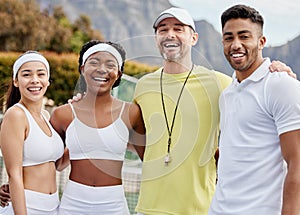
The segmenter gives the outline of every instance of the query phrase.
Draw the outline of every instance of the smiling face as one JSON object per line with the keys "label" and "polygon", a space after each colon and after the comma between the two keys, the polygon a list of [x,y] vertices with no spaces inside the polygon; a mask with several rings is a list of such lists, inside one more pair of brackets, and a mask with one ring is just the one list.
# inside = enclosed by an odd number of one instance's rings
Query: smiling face
{"label": "smiling face", "polygon": [[110,93],[112,87],[115,82],[119,77],[121,75],[119,69],[117,61],[114,56],[107,52],[96,52],[88,57],[85,63],[82,67],[82,73],[85,79],[87,86],[87,93],[91,92],[95,93],[99,95],[105,93]]}
{"label": "smiling face", "polygon": [[159,23],[156,30],[156,39],[157,45],[162,56],[165,60],[170,61],[177,61],[191,55],[191,47],[196,44],[198,38],[198,34],[193,31],[189,26],[183,24],[175,18],[166,18]]}
{"label": "smiling face", "polygon": [[265,38],[262,34],[260,26],[249,19],[236,18],[228,20],[225,24],[222,31],[223,37],[223,48],[224,54],[226,58],[230,64],[236,71],[237,77],[239,81],[243,80],[252,74],[260,65],[263,61],[262,50],[266,42]]}
{"label": "smiling face", "polygon": [[14,86],[19,88],[20,94],[23,99],[27,99],[33,101],[38,101],[42,99],[49,85],[47,69],[43,63],[35,61],[32,61],[25,63],[22,65],[18,71],[17,75],[17,79],[14,80]]}

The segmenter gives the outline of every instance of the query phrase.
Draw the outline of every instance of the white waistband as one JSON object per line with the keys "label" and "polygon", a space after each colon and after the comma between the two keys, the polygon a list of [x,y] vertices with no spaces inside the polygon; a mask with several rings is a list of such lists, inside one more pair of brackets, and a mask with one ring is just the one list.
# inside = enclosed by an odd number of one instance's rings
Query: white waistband
{"label": "white waistband", "polygon": [[98,204],[104,202],[113,202],[118,200],[122,200],[126,197],[125,196],[123,185],[107,186],[103,186],[97,187],[89,186],[75,182],[71,180],[69,180],[66,185],[64,189],[63,195],[65,195],[74,199],[85,202],[94,203]]}
{"label": "white waistband", "polygon": [[35,208],[40,210],[51,211],[57,209],[59,205],[59,200],[58,191],[53,194],[47,194],[34,191],[25,189],[24,192],[25,192],[26,204],[28,208]]}

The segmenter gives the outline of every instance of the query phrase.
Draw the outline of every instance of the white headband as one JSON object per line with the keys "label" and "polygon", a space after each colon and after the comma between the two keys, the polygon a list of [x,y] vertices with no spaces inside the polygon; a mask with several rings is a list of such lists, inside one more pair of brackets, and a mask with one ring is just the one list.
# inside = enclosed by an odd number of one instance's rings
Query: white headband
{"label": "white headband", "polygon": [[21,66],[25,63],[33,61],[37,61],[43,63],[46,67],[48,74],[48,78],[50,78],[50,71],[49,64],[46,58],[40,54],[36,53],[25,53],[25,54],[18,58],[15,62],[13,66],[13,80],[15,80],[17,76],[17,74]]}
{"label": "white headband", "polygon": [[85,63],[85,62],[89,56],[97,52],[107,52],[113,55],[116,59],[118,63],[119,69],[121,72],[121,67],[123,62],[120,54],[117,50],[117,49],[110,45],[103,43],[99,44],[98,44],[91,47],[85,52],[83,56],[82,65],[86,64]]}

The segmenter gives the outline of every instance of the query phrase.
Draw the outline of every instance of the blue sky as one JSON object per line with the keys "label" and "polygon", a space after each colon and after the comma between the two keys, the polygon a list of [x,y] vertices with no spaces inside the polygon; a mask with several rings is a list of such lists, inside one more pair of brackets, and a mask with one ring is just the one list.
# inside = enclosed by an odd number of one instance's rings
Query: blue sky
{"label": "blue sky", "polygon": [[195,20],[206,20],[213,25],[217,31],[221,32],[220,16],[223,11],[233,5],[239,3],[251,6],[258,10],[264,18],[265,22],[264,29],[264,33],[267,38],[267,46],[276,46],[284,44],[289,41],[300,35],[300,0],[245,0],[241,1],[233,0],[170,0],[171,4],[180,7],[184,8],[188,10]]}

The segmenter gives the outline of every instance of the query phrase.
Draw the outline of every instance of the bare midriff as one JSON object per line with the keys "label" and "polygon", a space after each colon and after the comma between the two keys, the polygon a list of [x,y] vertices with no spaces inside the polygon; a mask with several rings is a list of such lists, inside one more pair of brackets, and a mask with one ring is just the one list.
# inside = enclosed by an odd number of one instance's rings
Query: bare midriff
{"label": "bare midriff", "polygon": [[24,188],[30,190],[38,192],[47,194],[51,194],[55,193],[57,189],[56,180],[56,170],[54,162],[46,162],[46,163],[30,166],[23,167],[23,178]]}
{"label": "bare midriff", "polygon": [[71,165],[70,180],[85,185],[97,187],[102,186],[106,186],[121,185],[122,183],[121,173],[122,167],[123,162],[121,161],[108,160],[92,159],[86,159],[82,160],[72,160]]}

